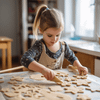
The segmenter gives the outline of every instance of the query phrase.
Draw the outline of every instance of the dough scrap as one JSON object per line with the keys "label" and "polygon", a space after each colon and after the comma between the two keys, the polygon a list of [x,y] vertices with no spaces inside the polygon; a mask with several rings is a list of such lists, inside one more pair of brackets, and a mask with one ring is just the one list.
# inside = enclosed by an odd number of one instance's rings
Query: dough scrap
{"label": "dough scrap", "polygon": [[73,87],[65,87],[64,90],[65,88],[65,93],[70,93],[74,94],[79,93],[84,93],[83,89],[85,88],[81,87],[71,86]]}
{"label": "dough scrap", "polygon": [[84,94],[86,95],[80,94],[77,95],[77,100],[91,100],[90,96],[89,98],[88,95]]}

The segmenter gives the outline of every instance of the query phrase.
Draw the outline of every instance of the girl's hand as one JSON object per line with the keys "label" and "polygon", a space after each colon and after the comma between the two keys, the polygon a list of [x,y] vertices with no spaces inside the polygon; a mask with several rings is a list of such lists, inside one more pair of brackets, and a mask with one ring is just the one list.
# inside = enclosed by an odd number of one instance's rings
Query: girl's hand
{"label": "girl's hand", "polygon": [[53,79],[55,76],[55,72],[53,70],[46,68],[42,71],[42,73],[47,80],[53,80]]}
{"label": "girl's hand", "polygon": [[78,70],[80,75],[82,74],[82,71],[84,75],[88,74],[88,69],[87,68],[82,66],[78,66]]}

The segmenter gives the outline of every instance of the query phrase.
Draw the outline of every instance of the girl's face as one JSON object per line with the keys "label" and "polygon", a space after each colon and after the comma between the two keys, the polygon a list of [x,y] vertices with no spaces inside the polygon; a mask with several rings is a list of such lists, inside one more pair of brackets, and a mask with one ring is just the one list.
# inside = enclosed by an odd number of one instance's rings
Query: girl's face
{"label": "girl's face", "polygon": [[61,35],[62,29],[63,28],[56,29],[58,28],[48,28],[48,29],[43,32],[42,31],[43,36],[43,40],[44,40],[47,46],[52,46],[59,41]]}

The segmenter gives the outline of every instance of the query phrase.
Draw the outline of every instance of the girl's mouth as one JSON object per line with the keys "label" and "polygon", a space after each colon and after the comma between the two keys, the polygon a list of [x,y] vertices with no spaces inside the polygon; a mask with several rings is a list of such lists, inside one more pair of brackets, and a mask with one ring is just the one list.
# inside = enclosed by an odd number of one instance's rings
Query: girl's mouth
{"label": "girl's mouth", "polygon": [[56,42],[51,42],[53,44]]}

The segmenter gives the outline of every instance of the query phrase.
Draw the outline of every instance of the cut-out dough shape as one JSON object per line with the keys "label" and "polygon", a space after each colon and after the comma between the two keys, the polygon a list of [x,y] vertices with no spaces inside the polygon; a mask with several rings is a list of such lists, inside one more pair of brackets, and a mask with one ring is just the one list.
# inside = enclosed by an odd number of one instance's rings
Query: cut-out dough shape
{"label": "cut-out dough shape", "polygon": [[73,75],[73,77],[76,77],[78,79],[87,79],[87,75],[81,76],[83,75]]}
{"label": "cut-out dough shape", "polygon": [[68,73],[59,71],[55,71],[56,75],[56,76],[63,77],[68,77]]}
{"label": "cut-out dough shape", "polygon": [[84,89],[89,90],[92,92],[100,92],[100,88],[96,89],[91,87],[88,87]]}
{"label": "cut-out dough shape", "polygon": [[[41,92],[42,96],[43,94],[46,99],[47,100],[66,100],[67,97],[67,100],[72,100],[72,98],[68,95],[56,92],[51,92],[45,89],[42,89]],[[41,98],[40,100],[42,100]],[[44,99],[43,98],[43,100],[44,100]]]}
{"label": "cut-out dough shape", "polygon": [[26,88],[22,88],[18,89],[15,90],[16,93],[26,93],[27,92],[29,88],[27,86]]}
{"label": "cut-out dough shape", "polygon": [[46,80],[45,77],[42,76],[44,75],[38,74],[34,75],[30,75],[30,78],[34,80]]}
{"label": "cut-out dough shape", "polygon": [[77,79],[78,78],[71,77],[67,77],[63,80],[70,82],[71,81],[76,81]]}
{"label": "cut-out dough shape", "polygon": [[[26,100],[20,93],[19,95],[8,99],[9,100]],[[28,100],[29,100],[29,99],[28,98]]]}
{"label": "cut-out dough shape", "polygon": [[14,77],[9,80],[14,81],[23,81],[23,77],[17,76],[18,77],[12,76]]}
{"label": "cut-out dough shape", "polygon": [[65,88],[65,93],[70,93],[74,94],[79,93],[84,93],[83,89],[85,88],[81,87],[71,86],[73,87],[65,87],[64,90]]}
{"label": "cut-out dough shape", "polygon": [[78,94],[77,99],[78,100],[91,100],[90,96],[89,98],[88,95]]}
{"label": "cut-out dough shape", "polygon": [[40,85],[27,84],[21,83],[23,84],[19,84],[16,86],[12,86],[13,90],[8,88],[2,89],[2,90],[6,96],[10,97],[12,98],[8,100],[66,100],[67,97],[69,99],[67,100],[71,100],[73,99],[69,96],[65,94],[59,93],[58,95],[58,91],[62,91],[63,89],[62,90],[61,86],[51,86],[50,89],[53,89],[51,90],[56,92],[52,92],[48,89],[43,89],[47,87]]}
{"label": "cut-out dough shape", "polygon": [[1,82],[0,80],[0,83],[4,83],[3,79]]}
{"label": "cut-out dough shape", "polygon": [[10,81],[7,83],[12,84],[17,84],[19,82],[15,81]]}
{"label": "cut-out dough shape", "polygon": [[1,92],[8,92],[9,90],[9,88],[3,88],[2,87]]}
{"label": "cut-out dough shape", "polygon": [[0,78],[0,83],[4,83],[4,80],[1,80],[2,79],[4,78],[2,77],[0,77]]}
{"label": "cut-out dough shape", "polygon": [[89,83],[91,83],[91,81],[78,79],[78,80],[71,83],[76,84],[78,85],[76,86],[84,85],[85,86],[89,86]]}
{"label": "cut-out dough shape", "polygon": [[60,86],[50,86],[49,89],[54,92],[59,91],[63,91],[62,87]]}
{"label": "cut-out dough shape", "polygon": [[24,95],[26,97],[32,97],[32,95],[33,95],[31,91],[27,91]]}
{"label": "cut-out dough shape", "polygon": [[17,93],[15,93],[11,91],[7,92],[4,92],[4,94],[8,97],[14,97],[20,95]]}
{"label": "cut-out dough shape", "polygon": [[62,86],[63,87],[67,86],[71,86],[71,82],[69,82],[63,81],[63,83],[59,82],[57,82],[57,84]]}
{"label": "cut-out dough shape", "polygon": [[41,95],[43,94],[37,93],[33,96],[37,99],[41,99],[40,98],[45,96]]}
{"label": "cut-out dough shape", "polygon": [[60,93],[56,93],[58,94],[54,93],[58,96],[56,97],[62,98],[62,100],[72,100],[72,98],[68,95]]}
{"label": "cut-out dough shape", "polygon": [[76,66],[68,65],[68,70],[69,72],[73,72],[78,73],[78,70]]}

